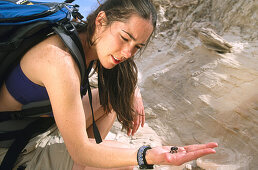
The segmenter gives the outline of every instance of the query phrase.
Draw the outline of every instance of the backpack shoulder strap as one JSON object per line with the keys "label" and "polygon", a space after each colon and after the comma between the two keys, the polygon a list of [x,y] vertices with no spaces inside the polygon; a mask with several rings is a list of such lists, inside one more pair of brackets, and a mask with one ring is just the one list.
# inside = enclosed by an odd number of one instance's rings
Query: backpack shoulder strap
{"label": "backpack shoulder strap", "polygon": [[[71,53],[72,56],[76,62],[79,68],[82,80],[82,84],[83,86],[86,82],[85,75],[86,77],[87,71],[83,48],[81,42],[79,38],[78,32],[77,32],[75,27],[74,26],[71,22],[67,22],[66,24],[62,24],[56,27],[53,27],[55,33],[60,36],[64,43]],[[84,93],[83,95],[85,95]]]}
{"label": "backpack shoulder strap", "polygon": [[82,79],[82,85],[83,89],[82,96],[86,94],[88,90],[88,94],[92,113],[93,123],[93,130],[96,143],[101,143],[102,141],[101,136],[98,129],[94,118],[94,114],[92,104],[92,95],[88,78],[88,74],[85,60],[85,56],[81,42],[79,38],[78,33],[72,23],[68,22],[68,25],[63,25],[56,27],[54,27],[54,30],[61,38],[70,51],[73,57],[77,63],[80,68],[81,75]]}
{"label": "backpack shoulder strap", "polygon": [[[74,26],[70,23],[72,25],[60,25],[56,27],[53,28],[56,33],[60,36],[64,43],[72,54],[72,56],[78,65],[79,67],[82,79],[82,96],[86,94],[88,90],[88,94],[92,113],[93,121],[93,126],[94,136],[97,143],[101,143],[102,141],[100,134],[95,122],[93,109],[92,104],[92,96],[88,78],[88,71],[86,67],[86,63],[85,61],[83,48],[77,32]],[[25,117],[28,117],[40,115],[51,112],[52,109],[50,104],[46,104],[44,103],[43,105],[37,104],[34,106],[29,106],[25,108],[24,108],[20,111],[13,111],[1,112],[0,121],[0,122],[10,120],[17,119],[21,119]],[[89,64],[92,65],[93,63]]]}

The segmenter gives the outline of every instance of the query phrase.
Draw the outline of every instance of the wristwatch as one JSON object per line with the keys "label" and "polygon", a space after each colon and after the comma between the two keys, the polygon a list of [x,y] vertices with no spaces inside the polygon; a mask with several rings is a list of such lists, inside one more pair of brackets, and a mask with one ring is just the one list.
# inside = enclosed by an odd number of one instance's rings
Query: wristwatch
{"label": "wristwatch", "polygon": [[146,153],[146,151],[152,148],[148,145],[147,146],[143,145],[145,146],[141,146],[138,151],[137,154],[137,161],[140,169],[153,169],[153,164],[147,164],[146,157],[145,159]]}

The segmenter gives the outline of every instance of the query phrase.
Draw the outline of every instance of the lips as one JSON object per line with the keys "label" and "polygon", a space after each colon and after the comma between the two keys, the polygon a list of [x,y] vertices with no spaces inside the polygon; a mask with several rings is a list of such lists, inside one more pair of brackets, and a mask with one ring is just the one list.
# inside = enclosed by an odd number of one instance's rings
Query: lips
{"label": "lips", "polygon": [[122,61],[118,59],[112,55],[111,55],[113,60],[115,64],[118,64]]}

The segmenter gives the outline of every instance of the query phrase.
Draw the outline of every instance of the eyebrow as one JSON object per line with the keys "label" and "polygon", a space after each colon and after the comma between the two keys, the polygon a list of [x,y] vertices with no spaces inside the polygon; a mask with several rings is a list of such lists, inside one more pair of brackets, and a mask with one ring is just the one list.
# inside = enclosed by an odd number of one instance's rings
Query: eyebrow
{"label": "eyebrow", "polygon": [[[124,30],[121,31],[125,32],[127,35],[128,33],[128,35],[132,40],[136,41],[137,40],[133,37],[134,36]],[[143,43],[139,43],[139,45],[145,46],[145,44]]]}

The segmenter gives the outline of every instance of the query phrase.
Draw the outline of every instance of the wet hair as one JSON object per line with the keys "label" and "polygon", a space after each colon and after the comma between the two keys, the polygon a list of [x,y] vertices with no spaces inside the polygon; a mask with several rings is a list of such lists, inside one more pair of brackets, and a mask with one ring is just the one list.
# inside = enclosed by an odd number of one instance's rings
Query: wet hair
{"label": "wet hair", "polygon": [[[107,69],[102,66],[99,61],[97,61],[98,79],[98,85],[100,97],[100,102],[104,109],[106,113],[110,112],[112,109],[116,112],[118,121],[121,123],[123,128],[127,129],[133,127],[132,123],[134,114],[133,107],[133,95],[136,87],[137,81],[137,77],[138,73],[136,65],[133,59],[135,57],[132,57],[127,60],[117,65],[111,69]],[[93,45],[92,39],[96,27],[95,22],[97,16],[99,12],[104,11],[106,15],[106,26],[110,26],[115,21],[125,22],[134,14],[138,15],[144,19],[149,20],[153,27],[153,33],[156,27],[157,14],[155,8],[150,0],[107,0],[102,4],[93,12],[87,17],[86,26],[86,30],[87,42],[89,46]]]}

